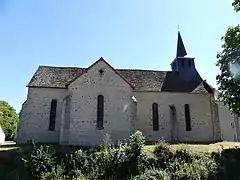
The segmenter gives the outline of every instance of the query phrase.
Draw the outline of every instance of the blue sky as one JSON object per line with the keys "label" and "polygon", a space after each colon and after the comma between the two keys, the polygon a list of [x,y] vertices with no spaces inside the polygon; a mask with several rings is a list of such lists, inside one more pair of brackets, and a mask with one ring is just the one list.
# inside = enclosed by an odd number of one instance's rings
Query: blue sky
{"label": "blue sky", "polygon": [[200,1],[190,0],[113,0],[18,0],[0,0],[0,60],[1,64],[0,77],[0,81],[2,85],[0,89],[0,98],[7,101],[19,111],[23,102],[25,101],[27,93],[26,85],[39,65],[74,66],[86,67],[102,56],[114,67],[119,68],[135,68],[165,70],[171,70],[169,65],[176,53],[177,27],[179,25],[183,40],[188,54],[195,57],[196,66],[201,76],[214,86],[216,86],[215,77],[219,69],[215,67],[216,59],[216,54],[221,48],[221,43],[220,38],[225,32],[228,26],[240,23],[240,14],[235,13],[231,5],[232,0],[204,0]]}

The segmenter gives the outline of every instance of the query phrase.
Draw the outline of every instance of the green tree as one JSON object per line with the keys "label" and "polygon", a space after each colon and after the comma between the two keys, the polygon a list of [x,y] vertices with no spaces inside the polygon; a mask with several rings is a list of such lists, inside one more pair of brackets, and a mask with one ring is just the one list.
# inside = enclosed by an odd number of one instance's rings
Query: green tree
{"label": "green tree", "polygon": [[5,134],[6,138],[6,140],[12,140],[15,134],[17,129],[18,117],[18,116],[15,109],[12,107],[5,101],[0,100],[0,125],[2,128]]}
{"label": "green tree", "polygon": [[[240,25],[236,25],[238,26],[231,26],[227,29],[226,33],[221,39],[223,42],[222,47],[222,51],[217,54],[217,65],[220,69],[220,74],[216,77],[220,92],[220,96],[224,103],[229,106],[230,110],[235,113],[239,115],[240,115]],[[236,12],[240,12],[240,0],[235,0],[232,4]]]}
{"label": "green tree", "polygon": [[238,11],[236,12],[240,11],[240,0],[234,0],[234,2],[232,4],[235,10],[236,11]]}

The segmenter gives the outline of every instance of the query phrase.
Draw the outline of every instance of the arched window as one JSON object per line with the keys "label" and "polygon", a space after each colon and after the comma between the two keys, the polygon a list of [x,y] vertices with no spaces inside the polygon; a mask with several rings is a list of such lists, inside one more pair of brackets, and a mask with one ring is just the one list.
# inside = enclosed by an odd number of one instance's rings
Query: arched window
{"label": "arched window", "polygon": [[49,129],[50,131],[54,131],[55,129],[56,114],[57,106],[57,100],[53,99],[51,102],[50,114],[49,125]]}
{"label": "arched window", "polygon": [[152,110],[153,124],[153,129],[154,131],[158,131],[159,129],[159,123],[158,108],[158,104],[157,103],[153,103],[152,106]]}
{"label": "arched window", "polygon": [[188,104],[185,104],[184,109],[185,107],[185,119],[186,127],[186,131],[191,131],[191,122],[190,113],[190,109]]}
{"label": "arched window", "polygon": [[102,129],[105,127],[103,127],[104,111],[104,97],[103,95],[99,95],[97,99],[97,129]]}

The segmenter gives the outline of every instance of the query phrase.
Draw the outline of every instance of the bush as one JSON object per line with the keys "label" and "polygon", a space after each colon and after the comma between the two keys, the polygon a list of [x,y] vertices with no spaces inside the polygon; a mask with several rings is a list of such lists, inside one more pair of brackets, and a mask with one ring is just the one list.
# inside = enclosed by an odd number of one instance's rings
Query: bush
{"label": "bush", "polygon": [[91,160],[92,160],[91,165],[92,169],[88,171],[94,176],[98,179],[125,179],[128,175],[127,171],[129,167],[128,162],[128,158],[126,155],[126,146],[121,144],[118,148],[110,147],[106,149],[102,149],[100,152],[96,152],[92,155]]}
{"label": "bush", "polygon": [[11,106],[5,101],[1,101],[0,99],[0,126],[3,130],[4,131],[6,140],[13,140],[15,133],[16,133],[18,120],[19,119],[15,109]]}
{"label": "bush", "polygon": [[161,142],[158,143],[155,148],[153,152],[157,158],[158,159],[158,163],[159,167],[164,168],[166,168],[168,163],[172,161],[173,155],[173,153],[170,148],[169,144],[166,143],[161,141]]}
{"label": "bush", "polygon": [[149,170],[147,171],[143,174],[133,177],[131,180],[170,180],[170,176],[169,175],[166,171],[160,170]]}
{"label": "bush", "polygon": [[88,163],[89,163],[88,170],[84,172],[89,172],[90,178],[103,179],[127,179],[131,177],[131,175],[137,175],[145,171],[145,166],[146,159],[145,161],[146,156],[143,150],[144,142],[145,140],[141,132],[138,131],[130,137],[130,141],[129,145],[125,144],[120,144],[119,147],[115,147],[107,143],[104,144],[99,152],[95,152],[90,155]]}
{"label": "bush", "polygon": [[61,166],[57,166],[52,172],[48,172],[41,175],[41,180],[89,180],[79,171],[74,171],[75,176],[73,177],[66,175],[64,175],[64,170]]}
{"label": "bush", "polygon": [[226,149],[221,152],[217,153],[212,153],[212,158],[218,163],[218,167],[217,172],[218,170],[217,178],[220,179],[235,179],[240,177],[240,173],[239,169],[240,163],[240,149],[234,148],[232,149]]}
{"label": "bush", "polygon": [[89,164],[88,160],[89,160],[88,156],[86,152],[80,149],[76,151],[72,154],[66,154],[64,161],[63,161],[66,165],[65,169],[68,174],[70,171],[77,170],[82,170],[80,171],[85,172],[87,169]]}
{"label": "bush", "polygon": [[188,163],[184,161],[177,159],[172,163],[171,162],[167,168],[167,171],[170,175],[171,173],[171,179],[178,180],[186,180],[184,179],[193,180],[200,180],[211,179],[215,179],[215,174],[217,165],[216,164],[213,160],[207,157],[206,158],[202,158],[198,160],[194,160],[192,163]]}
{"label": "bush", "polygon": [[192,153],[192,152],[186,149],[182,148],[181,149],[177,149],[173,156],[174,159],[178,159],[179,161],[183,161],[187,163],[191,163],[195,160],[193,159],[197,159],[196,153]]}
{"label": "bush", "polygon": [[66,177],[64,175],[64,167],[60,165],[55,166],[57,167],[52,168],[52,171],[50,172],[45,172],[40,175],[40,179],[43,180],[57,180],[66,179]]}
{"label": "bush", "polygon": [[48,147],[50,146],[41,146],[37,148],[34,144],[34,149],[31,153],[29,157],[25,160],[26,159],[23,159],[25,163],[26,166],[30,172],[30,174],[34,177],[42,177],[40,176],[44,173],[51,172],[51,171],[54,166],[56,162],[55,151],[52,150]]}
{"label": "bush", "polygon": [[147,157],[146,154],[143,149],[145,141],[145,138],[142,133],[143,132],[137,131],[135,133],[131,135],[130,140],[129,146],[126,150],[126,153],[129,165],[128,174],[133,176],[138,175],[142,173],[144,173],[146,166],[145,162]]}

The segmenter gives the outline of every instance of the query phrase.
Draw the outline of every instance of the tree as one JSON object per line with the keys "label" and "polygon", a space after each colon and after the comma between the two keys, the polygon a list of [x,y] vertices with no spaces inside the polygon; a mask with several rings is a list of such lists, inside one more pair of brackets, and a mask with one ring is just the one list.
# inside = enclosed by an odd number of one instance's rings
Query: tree
{"label": "tree", "polygon": [[0,99],[0,125],[4,132],[6,137],[6,140],[12,140],[15,134],[17,129],[18,117],[18,116],[15,109],[9,105],[6,101],[1,101]]}
{"label": "tree", "polygon": [[[220,67],[220,74],[216,77],[220,92],[220,97],[224,103],[224,104],[229,105],[228,106],[232,112],[238,114],[236,115],[240,115],[240,25],[236,25],[238,26],[230,26],[227,30],[225,35],[221,39],[223,42],[222,47],[222,51],[218,53],[217,57],[218,61],[217,62],[217,66]],[[232,4],[236,12],[240,11],[240,0],[235,0]]]}
{"label": "tree", "polygon": [[238,11],[236,12],[240,11],[240,0],[234,0],[234,2],[232,4],[235,10],[236,11]]}

